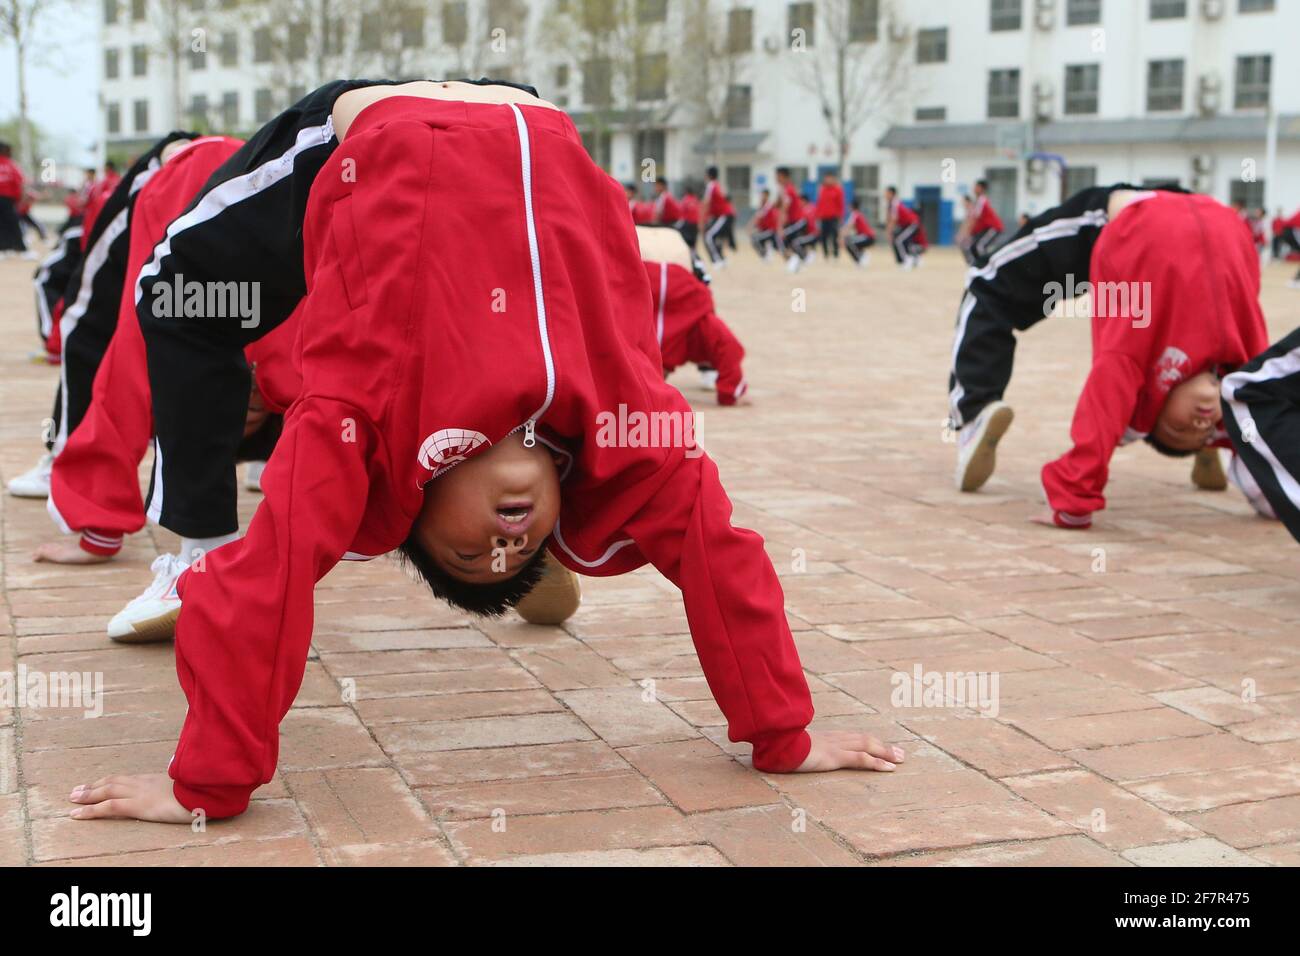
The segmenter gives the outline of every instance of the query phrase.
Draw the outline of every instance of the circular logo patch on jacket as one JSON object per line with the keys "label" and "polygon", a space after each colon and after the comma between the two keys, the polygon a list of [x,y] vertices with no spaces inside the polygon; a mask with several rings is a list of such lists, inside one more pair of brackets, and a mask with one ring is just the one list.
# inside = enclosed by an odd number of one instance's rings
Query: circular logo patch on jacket
{"label": "circular logo patch on jacket", "polygon": [[485,435],[477,431],[459,428],[450,428],[437,431],[424,440],[418,454],[419,462],[425,468],[433,472],[435,476],[455,464],[465,460],[472,451],[482,445],[490,443]]}

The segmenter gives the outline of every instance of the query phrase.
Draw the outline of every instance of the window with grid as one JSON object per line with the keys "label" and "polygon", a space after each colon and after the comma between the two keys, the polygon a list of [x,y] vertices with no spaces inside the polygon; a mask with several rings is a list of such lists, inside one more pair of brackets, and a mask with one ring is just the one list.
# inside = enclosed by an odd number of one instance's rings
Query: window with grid
{"label": "window with grid", "polygon": [[259,88],[254,91],[254,122],[261,124],[270,120],[274,114],[273,94],[270,88]]}
{"label": "window with grid", "polygon": [[1182,110],[1183,103],[1184,61],[1180,59],[1154,60],[1149,62],[1147,78],[1147,110],[1151,112]]}
{"label": "window with grid", "polygon": [[296,62],[306,59],[308,54],[308,47],[309,27],[306,22],[301,21],[288,24],[287,54],[290,61]]}
{"label": "window with grid", "polygon": [[108,103],[105,108],[106,132],[111,135],[119,134],[121,129],[121,124],[120,105],[116,103]]}
{"label": "window with grid", "polygon": [[867,165],[853,165],[849,171],[854,190],[854,197],[860,201],[861,210],[868,221],[879,222],[879,166],[874,164]]}
{"label": "window with grid", "polygon": [[238,35],[234,32],[229,31],[221,33],[219,48],[219,59],[221,67],[234,67],[238,65]]}
{"label": "window with grid", "polygon": [[1023,0],[991,0],[990,7],[990,31],[1012,31],[1021,29]]}
{"label": "window with grid", "polygon": [[190,70],[195,72],[202,71],[206,69],[207,54],[206,50],[196,50],[191,47],[187,50],[187,56],[188,66]]}
{"label": "window with grid", "polygon": [[992,118],[1017,118],[1020,113],[1019,99],[1020,93],[1020,69],[989,70],[987,105],[987,117]]}
{"label": "window with grid", "polygon": [[644,24],[655,23],[663,23],[667,17],[667,0],[637,0],[637,21]]}
{"label": "window with grid", "polygon": [[262,63],[269,62],[272,57],[272,39],[269,27],[258,27],[253,34],[253,42],[254,46],[253,57],[253,63]]}
{"label": "window with grid", "polygon": [[583,101],[590,105],[601,106],[606,105],[610,102],[612,93],[612,72],[611,61],[607,58],[596,58],[586,62],[583,67]]}
{"label": "window with grid", "polygon": [[1240,201],[1246,209],[1263,209],[1265,191],[1264,189],[1265,181],[1261,179],[1249,182],[1235,177],[1230,183],[1229,203]]}
{"label": "window with grid", "polygon": [[850,0],[849,15],[849,42],[874,42],[878,40],[879,20],[879,0]]}
{"label": "window with grid", "polygon": [[917,32],[916,55],[918,63],[942,63],[947,61],[948,55],[948,31],[947,27],[923,29]]}
{"label": "window with grid", "polygon": [[106,79],[115,79],[119,77],[120,63],[120,52],[116,49],[106,49],[104,54],[105,76]]}
{"label": "window with grid", "polygon": [[1248,13],[1275,11],[1275,0],[1239,0],[1238,12],[1243,14]]}
{"label": "window with grid", "polygon": [[133,107],[133,126],[134,132],[140,133],[149,131],[149,104],[148,100],[142,99],[134,100]]}
{"label": "window with grid", "polygon": [[1082,65],[1067,65],[1065,76],[1065,90],[1064,113],[1074,115],[1089,115],[1098,113],[1099,99],[1099,72],[1100,68],[1098,64],[1086,64]]}
{"label": "window with grid", "polygon": [[147,13],[146,0],[131,0],[131,4],[132,20],[137,22],[142,21],[146,18]]}
{"label": "window with grid", "polygon": [[1269,106],[1271,77],[1271,56],[1267,55],[1239,56],[1236,61],[1235,99],[1234,103],[1235,109],[1263,108]]}
{"label": "window with grid", "polygon": [[752,128],[752,87],[748,85],[731,85],[728,89],[725,106],[726,118],[726,123],[729,128],[747,129]]}
{"label": "window with grid", "polygon": [[443,2],[441,16],[441,26],[443,41],[446,45],[458,46],[464,44],[468,37],[468,17],[467,6],[464,0],[458,2]]}
{"label": "window with grid", "polygon": [[118,23],[118,18],[119,6],[117,0],[104,0],[103,7],[103,20],[106,25],[112,25]]}
{"label": "window with grid", "polygon": [[403,49],[419,49],[423,47],[425,42],[425,12],[423,8],[413,6],[409,6],[400,11],[398,19],[401,44]]}
{"label": "window with grid", "polygon": [[382,32],[381,14],[375,12],[369,12],[362,15],[359,26],[357,46],[361,52],[376,52],[381,48]]}
{"label": "window with grid", "polygon": [[142,44],[137,44],[132,46],[132,75],[136,77],[142,77],[147,75],[148,63],[148,47]]}
{"label": "window with grid", "polygon": [[666,53],[654,53],[652,54],[638,54],[635,60],[637,101],[642,102],[663,100],[667,97],[668,60]]}
{"label": "window with grid", "polygon": [[935,107],[917,107],[914,113],[915,120],[919,122],[938,121],[942,121],[946,120],[946,107],[942,106]]}
{"label": "window with grid", "polygon": [[524,12],[521,8],[520,0],[488,0],[487,10],[488,18],[486,26],[487,30],[486,34],[488,39],[493,39],[493,32],[498,29],[504,30],[509,38],[522,34],[521,24]]}
{"label": "window with grid", "polygon": [[222,94],[221,109],[221,115],[222,127],[224,131],[231,131],[239,128],[239,95],[237,91],[230,91]]}
{"label": "window with grid", "polygon": [[1150,0],[1149,15],[1151,20],[1184,18],[1187,14],[1187,5],[1186,0]]}
{"label": "window with grid", "polygon": [[207,124],[207,115],[209,106],[207,96],[203,94],[196,94],[191,97],[187,112],[189,123],[192,128],[205,128]]}
{"label": "window with grid", "polygon": [[734,8],[728,11],[727,24],[727,41],[728,51],[733,54],[750,52],[753,48],[753,8]]}
{"label": "window with grid", "polygon": [[1066,167],[1063,184],[1066,196],[1072,196],[1082,190],[1095,186],[1097,182],[1097,168],[1092,166]]}
{"label": "window with grid", "polygon": [[1089,25],[1101,23],[1101,0],[1069,0],[1067,7],[1066,22],[1068,26]]}
{"label": "window with grid", "polygon": [[789,42],[793,43],[796,30],[802,30],[805,49],[811,49],[814,45],[815,4],[811,2],[798,2],[788,4],[787,17],[787,37]]}

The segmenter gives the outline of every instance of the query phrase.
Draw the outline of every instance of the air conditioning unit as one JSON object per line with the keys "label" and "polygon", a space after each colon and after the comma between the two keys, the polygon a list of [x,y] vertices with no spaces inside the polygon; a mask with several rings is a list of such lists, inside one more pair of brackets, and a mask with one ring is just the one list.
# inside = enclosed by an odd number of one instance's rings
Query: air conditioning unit
{"label": "air conditioning unit", "polygon": [[1219,110],[1221,102],[1221,81],[1216,73],[1207,73],[1200,76],[1197,89],[1197,108],[1202,115],[1208,116],[1216,114]]}
{"label": "air conditioning unit", "polygon": [[1207,20],[1214,21],[1223,17],[1225,10],[1225,5],[1224,0],[1202,0],[1201,5],[1202,16]]}
{"label": "air conditioning unit", "polygon": [[782,43],[780,39],[774,36],[766,36],[762,42],[762,46],[765,52],[772,55],[778,54],[782,47]]}
{"label": "air conditioning unit", "polygon": [[1035,0],[1035,22],[1038,29],[1044,31],[1051,31],[1056,24],[1057,17],[1055,0]]}
{"label": "air conditioning unit", "polygon": [[1046,80],[1041,80],[1034,83],[1033,89],[1035,118],[1041,122],[1050,121],[1054,116],[1055,96],[1053,84]]}

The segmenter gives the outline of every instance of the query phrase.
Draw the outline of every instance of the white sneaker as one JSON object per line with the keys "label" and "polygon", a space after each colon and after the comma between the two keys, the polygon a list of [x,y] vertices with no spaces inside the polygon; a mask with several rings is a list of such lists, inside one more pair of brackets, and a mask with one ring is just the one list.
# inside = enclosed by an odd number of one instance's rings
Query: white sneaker
{"label": "white sneaker", "polygon": [[264,461],[248,461],[244,481],[244,485],[247,490],[261,492],[261,477],[266,464]]}
{"label": "white sneaker", "polygon": [[792,274],[798,273],[802,267],[802,259],[797,255],[791,255],[787,263],[787,271]]}
{"label": "white sneaker", "polygon": [[139,596],[134,599],[108,623],[107,633],[112,640],[123,643],[144,643],[170,640],[174,637],[175,625],[182,604],[176,590],[177,579],[189,566],[177,555],[169,553],[160,556],[152,563],[151,570],[156,574],[152,584]]}
{"label": "white sneaker", "polygon": [[922,262],[921,255],[914,255],[911,257],[912,265],[913,269],[919,268]]}
{"label": "white sneaker", "polygon": [[1014,418],[1014,411],[1006,402],[996,401],[984,407],[973,421],[965,425],[957,434],[958,456],[955,478],[958,489],[964,492],[977,491],[992,476],[996,463],[996,446]]}
{"label": "white sneaker", "polygon": [[707,391],[711,391],[715,389],[719,374],[718,370],[714,369],[700,369],[699,373],[701,388]]}
{"label": "white sneaker", "polygon": [[906,257],[900,265],[901,271],[910,271],[915,268],[915,263],[911,257]]}
{"label": "white sneaker", "polygon": [[1259,515],[1270,519],[1276,519],[1276,513],[1239,455],[1233,454],[1227,472],[1227,477],[1230,482],[1241,491]]}
{"label": "white sneaker", "polygon": [[869,259],[868,253],[863,252],[856,264],[859,269],[863,269],[867,268]]}
{"label": "white sneaker", "polygon": [[805,258],[805,263],[810,264],[816,261],[817,253],[813,250],[809,250]]}
{"label": "white sneaker", "polygon": [[1300,289],[1300,278],[1296,278],[1289,280],[1287,284],[1289,288]]}
{"label": "white sneaker", "polygon": [[37,499],[48,498],[50,490],[50,481],[54,456],[47,452],[33,468],[9,481],[7,487],[9,493],[15,497]]}

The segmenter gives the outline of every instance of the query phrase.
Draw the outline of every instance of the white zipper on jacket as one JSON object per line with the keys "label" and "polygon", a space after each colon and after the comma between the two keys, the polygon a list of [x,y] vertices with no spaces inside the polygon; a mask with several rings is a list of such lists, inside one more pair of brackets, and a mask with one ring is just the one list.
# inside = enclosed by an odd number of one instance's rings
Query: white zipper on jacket
{"label": "white zipper on jacket", "polygon": [[517,105],[510,102],[509,106],[515,115],[520,147],[522,178],[525,206],[526,226],[528,238],[539,334],[546,368],[547,386],[544,401],[523,426],[525,430],[524,446],[532,448],[535,444],[535,425],[549,408],[554,398],[555,386],[555,368],[549,341],[547,315],[542,282],[539,247],[536,229],[533,203],[530,136],[524,117]]}

